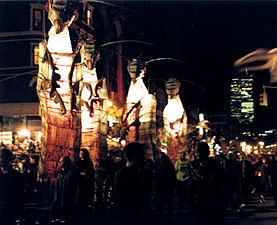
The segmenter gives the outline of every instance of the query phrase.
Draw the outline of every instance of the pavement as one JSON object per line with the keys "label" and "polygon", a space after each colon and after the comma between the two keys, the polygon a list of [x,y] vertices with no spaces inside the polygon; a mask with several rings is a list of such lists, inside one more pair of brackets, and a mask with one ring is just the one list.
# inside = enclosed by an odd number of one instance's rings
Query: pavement
{"label": "pavement", "polygon": [[[223,225],[273,225],[277,224],[277,209],[273,207],[274,203],[271,196],[266,197],[266,202],[260,203],[256,197],[253,197],[250,203],[248,204],[240,211],[233,210],[229,209],[226,211],[224,219],[225,221]],[[82,213],[82,219],[80,225],[118,225],[116,209],[112,207],[107,209],[108,208],[102,208],[91,207]],[[25,206],[25,214],[29,221],[20,224],[27,225],[62,225],[63,223],[56,221],[57,217],[56,219],[50,212],[48,207],[40,207],[29,205]],[[191,225],[188,218],[189,218],[188,210],[179,208],[176,203],[174,206],[174,216],[170,218],[165,215],[160,225]],[[136,225],[141,225],[139,224],[133,224]]]}
{"label": "pavement", "polygon": [[242,211],[238,212],[227,211],[225,215],[225,224],[228,225],[273,225],[277,224],[277,208],[274,208],[274,203],[273,199],[269,196],[267,197],[266,198],[266,202],[262,203],[258,202],[258,198],[252,198],[252,201],[244,207]]}

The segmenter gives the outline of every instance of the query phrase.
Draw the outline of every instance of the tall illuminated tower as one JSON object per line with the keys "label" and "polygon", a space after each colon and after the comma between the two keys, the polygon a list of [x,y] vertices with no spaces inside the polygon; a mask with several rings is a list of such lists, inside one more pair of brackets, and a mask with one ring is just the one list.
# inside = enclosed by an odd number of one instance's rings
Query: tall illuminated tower
{"label": "tall illuminated tower", "polygon": [[238,119],[239,123],[244,125],[251,124],[254,122],[254,108],[253,87],[253,75],[248,73],[246,69],[245,73],[235,77],[232,79],[231,84],[230,106],[231,116]]}

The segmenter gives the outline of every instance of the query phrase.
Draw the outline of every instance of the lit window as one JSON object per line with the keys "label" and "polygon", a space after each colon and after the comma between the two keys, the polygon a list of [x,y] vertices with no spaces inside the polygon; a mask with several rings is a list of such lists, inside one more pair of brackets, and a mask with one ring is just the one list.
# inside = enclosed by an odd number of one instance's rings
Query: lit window
{"label": "lit window", "polygon": [[38,65],[39,63],[39,46],[35,45],[37,46],[33,46],[33,63],[34,65]]}
{"label": "lit window", "polygon": [[32,25],[33,30],[41,31],[42,29],[42,10],[40,9],[34,9],[33,12],[32,24],[33,26]]}
{"label": "lit window", "polygon": [[91,9],[87,9],[87,18],[86,16],[87,20],[86,23],[88,24],[86,25],[92,26],[92,10]]}

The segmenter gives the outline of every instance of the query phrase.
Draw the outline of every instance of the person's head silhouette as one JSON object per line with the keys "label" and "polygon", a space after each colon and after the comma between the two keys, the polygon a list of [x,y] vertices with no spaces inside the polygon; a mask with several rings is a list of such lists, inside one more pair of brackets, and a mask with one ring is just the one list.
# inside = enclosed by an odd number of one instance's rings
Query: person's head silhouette
{"label": "person's head silhouette", "polygon": [[199,159],[199,160],[204,161],[208,159],[210,153],[209,146],[206,142],[199,142],[197,146],[197,151]]}
{"label": "person's head silhouette", "polygon": [[58,171],[62,174],[66,174],[70,169],[72,165],[72,162],[69,156],[63,156],[65,157],[61,157],[58,163]]}
{"label": "person's head silhouette", "polygon": [[13,155],[11,151],[6,148],[2,148],[0,151],[0,166],[3,167],[8,167],[11,163],[13,159]]}
{"label": "person's head silhouette", "polygon": [[127,162],[127,166],[136,167],[142,168],[144,164],[145,159],[145,155],[144,148],[145,148],[144,144],[142,144],[138,142],[133,142],[126,145],[123,150],[124,154],[125,159],[126,157]]}
{"label": "person's head silhouette", "polygon": [[90,154],[88,150],[89,149],[83,148],[81,148],[79,154],[80,159],[83,160],[89,160],[90,158]]}

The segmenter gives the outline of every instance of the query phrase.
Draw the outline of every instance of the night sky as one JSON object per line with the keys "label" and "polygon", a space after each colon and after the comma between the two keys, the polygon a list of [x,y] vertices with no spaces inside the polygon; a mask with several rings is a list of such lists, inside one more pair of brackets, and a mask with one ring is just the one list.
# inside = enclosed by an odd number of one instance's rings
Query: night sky
{"label": "night sky", "polygon": [[[161,57],[172,57],[186,62],[188,66],[176,63],[161,63],[155,67],[156,71],[152,74],[153,78],[166,79],[169,77],[176,77],[180,79],[188,79],[202,86],[207,91],[204,92],[190,84],[186,82],[182,83],[182,94],[185,106],[189,108],[193,105],[198,104],[209,112],[216,113],[229,113],[229,89],[231,78],[235,73],[233,66],[233,61],[258,48],[273,48],[277,47],[277,2],[262,1],[228,1],[154,1],[128,1],[120,4],[125,7],[134,11],[120,9],[125,17],[126,25],[125,38],[147,41],[155,44],[155,47],[142,46],[141,53],[147,55]],[[254,76],[266,76],[264,80],[268,80],[269,75],[266,73],[258,73]],[[116,1],[111,3],[119,5]]]}

